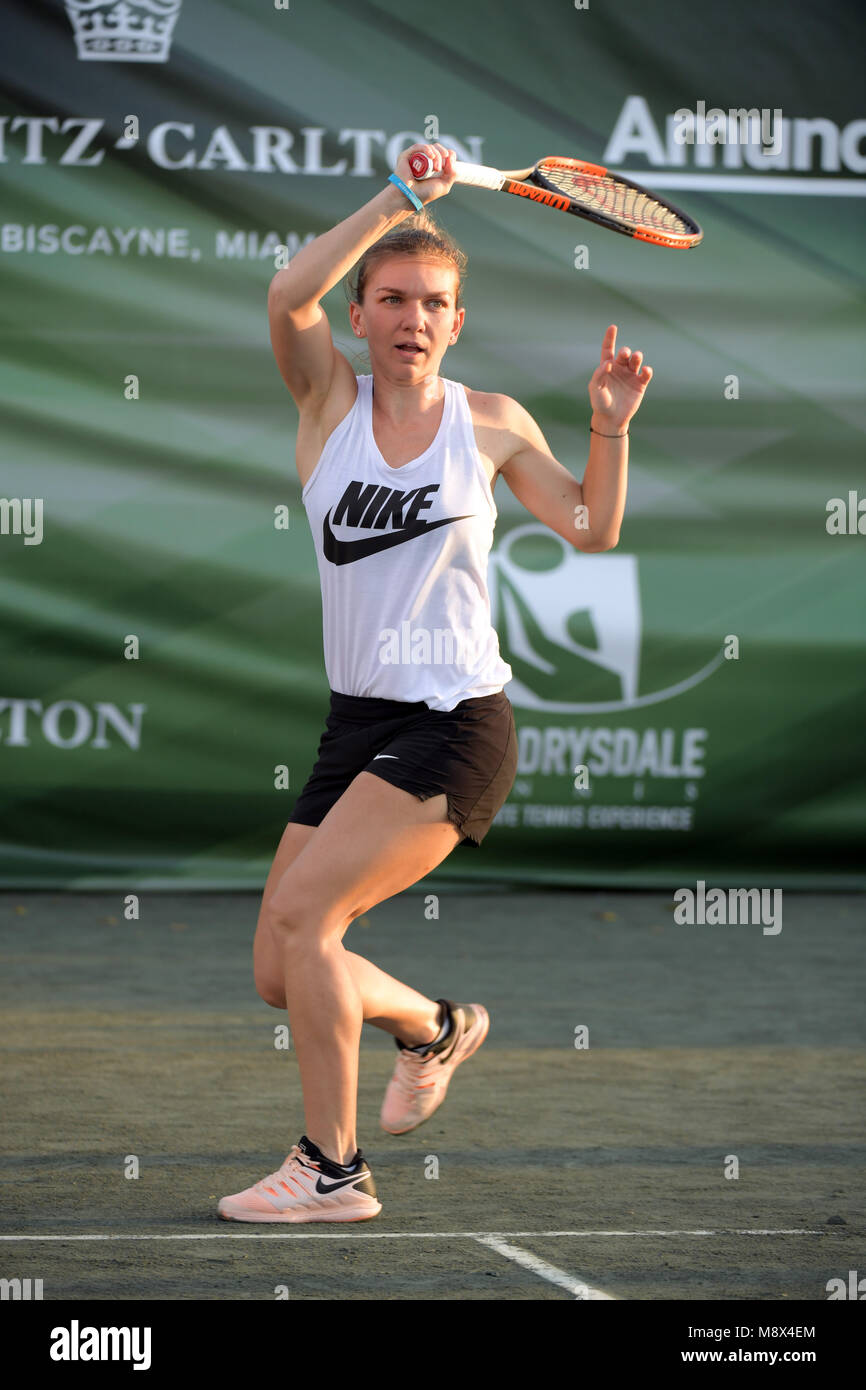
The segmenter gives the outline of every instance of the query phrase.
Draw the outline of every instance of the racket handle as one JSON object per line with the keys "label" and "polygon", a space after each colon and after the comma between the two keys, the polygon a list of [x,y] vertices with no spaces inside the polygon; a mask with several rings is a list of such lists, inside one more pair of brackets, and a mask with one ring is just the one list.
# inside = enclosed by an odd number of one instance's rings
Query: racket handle
{"label": "racket handle", "polygon": [[[454,160],[455,181],[461,184],[477,186],[499,191],[504,181],[504,175],[498,170],[490,167]],[[409,161],[413,176],[416,180],[422,180],[436,175],[432,159],[426,154],[419,151],[411,157]]]}

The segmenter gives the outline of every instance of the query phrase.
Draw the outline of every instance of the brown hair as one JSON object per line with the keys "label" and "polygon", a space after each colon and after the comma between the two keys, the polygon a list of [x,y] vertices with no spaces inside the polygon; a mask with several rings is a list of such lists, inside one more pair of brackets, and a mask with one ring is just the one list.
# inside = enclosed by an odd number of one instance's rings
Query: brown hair
{"label": "brown hair", "polygon": [[468,262],[467,257],[447,231],[440,227],[425,209],[409,217],[399,226],[379,239],[362,255],[347,278],[346,285],[350,302],[360,305],[371,270],[377,261],[393,255],[408,255],[442,260],[452,265],[459,275],[455,308],[462,308],[462,290]]}

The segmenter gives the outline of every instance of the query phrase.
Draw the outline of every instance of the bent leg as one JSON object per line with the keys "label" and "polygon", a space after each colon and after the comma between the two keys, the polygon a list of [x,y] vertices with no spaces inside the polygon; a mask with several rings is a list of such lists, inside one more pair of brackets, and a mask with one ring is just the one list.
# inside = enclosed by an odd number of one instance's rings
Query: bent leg
{"label": "bent leg", "polygon": [[282,877],[317,831],[318,827],[289,822],[285,827],[263,890],[253,947],[254,982],[259,995],[267,1004],[280,1009],[286,1009],[282,960],[270,923],[267,908]]}
{"label": "bent leg", "polygon": [[[364,1020],[399,1038],[410,1047],[433,1040],[439,1030],[437,1003],[399,981],[356,953],[346,951],[347,962],[362,998]],[[291,822],[286,825],[264,887],[253,947],[254,975],[257,992],[266,1003],[281,1010],[287,1009],[282,946],[281,939],[273,928],[268,908],[273,894],[286,871],[317,832],[319,828]]]}
{"label": "bent leg", "polygon": [[362,995],[341,940],[352,919],[418,881],[445,859],[463,835],[447,818],[445,795],[422,800],[364,771],[356,777],[284,873],[264,910],[282,954],[285,993],[304,1094],[306,1134],[336,1162],[349,1162],[356,1149],[355,1123],[359,1042],[364,1010]]}
{"label": "bent leg", "polygon": [[397,980],[357,953],[346,951],[348,964],[363,1000],[364,1020],[398,1038],[408,1046],[419,1046],[434,1039],[440,1030],[438,1003]]}

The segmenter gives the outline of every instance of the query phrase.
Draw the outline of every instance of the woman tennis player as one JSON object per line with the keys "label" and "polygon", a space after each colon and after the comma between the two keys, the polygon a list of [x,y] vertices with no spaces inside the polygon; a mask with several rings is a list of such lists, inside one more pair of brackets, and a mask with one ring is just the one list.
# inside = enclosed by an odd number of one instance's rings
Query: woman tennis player
{"label": "woman tennis player", "polygon": [[[375,1217],[381,1210],[371,1172],[356,1144],[356,1112],[360,1035],[365,1020],[393,1035],[399,1052],[380,1116],[387,1134],[406,1134],[428,1119],[442,1103],[454,1071],[483,1043],[490,1022],[483,1006],[427,997],[343,945],[351,921],[431,873],[460,844],[478,848],[512,786],[518,762],[513,712],[503,687],[512,677],[491,624],[486,568],[497,514],[492,493],[498,473],[533,516],[582,551],[600,552],[616,546],[626,500],[627,430],[652,374],[639,351],[616,350],[616,326],[609,326],[589,389],[592,411],[588,461],[582,485],[552,455],[535,420],[509,396],[472,390],[439,374],[445,353],[458,339],[466,316],[461,296],[466,257],[422,208],[452,189],[455,152],[439,144],[419,144],[402,153],[384,189],[348,218],[304,247],[270,284],[269,311],[275,360],[300,412],[296,451],[303,500],[313,534],[322,588],[324,654],[331,704],[312,773],[297,799],[265,885],[254,945],[255,982],[262,999],[289,1014],[303,1092],[305,1131],[279,1170],[218,1204],[220,1217],[249,1222],[349,1222]],[[320,300],[354,268],[349,315],[354,333],[367,341],[372,374],[359,376],[335,345]],[[414,181],[408,159],[419,149],[434,158],[434,176]]]}

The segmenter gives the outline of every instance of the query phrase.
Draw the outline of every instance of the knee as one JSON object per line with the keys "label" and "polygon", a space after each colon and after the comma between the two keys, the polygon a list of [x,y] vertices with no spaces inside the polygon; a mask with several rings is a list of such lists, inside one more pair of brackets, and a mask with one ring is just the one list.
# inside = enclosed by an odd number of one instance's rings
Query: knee
{"label": "knee", "polygon": [[286,969],[292,969],[293,952],[292,947],[298,941],[303,924],[300,914],[280,909],[271,900],[260,912],[253,953],[253,973],[256,992],[263,1001],[271,1007],[282,1010],[287,1008],[285,985]]}
{"label": "knee", "polygon": [[275,980],[270,976],[255,974],[255,987],[260,998],[271,1007],[285,1011],[287,1007],[284,982]]}
{"label": "knee", "polygon": [[286,1008],[285,980],[286,954],[283,935],[275,930],[273,921],[267,911],[261,910],[259,916],[252,955],[254,985],[258,996],[268,1005],[282,1010]]}
{"label": "knee", "polygon": [[325,906],[319,902],[294,894],[284,896],[277,896],[268,904],[267,917],[273,940],[278,943],[284,959],[298,951],[308,952],[329,943],[335,937],[339,938],[345,928],[352,919],[352,914],[341,913]]}
{"label": "knee", "polygon": [[286,1009],[286,1003],[283,964],[281,956],[271,948],[266,951],[260,948],[258,938],[253,953],[253,970],[254,984],[259,997],[267,1004],[275,1008]]}

